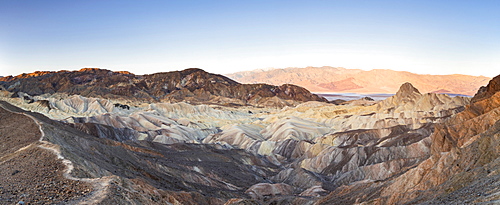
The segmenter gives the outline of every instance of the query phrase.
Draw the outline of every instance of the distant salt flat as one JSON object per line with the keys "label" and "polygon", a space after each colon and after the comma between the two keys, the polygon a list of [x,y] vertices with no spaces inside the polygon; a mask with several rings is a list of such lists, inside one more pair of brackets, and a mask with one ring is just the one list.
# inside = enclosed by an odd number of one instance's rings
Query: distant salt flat
{"label": "distant salt flat", "polygon": [[472,96],[460,94],[446,93],[438,93],[441,94],[445,94],[451,97],[461,96],[462,97],[474,97]]}
{"label": "distant salt flat", "polygon": [[[320,96],[325,98],[330,101],[339,99],[348,101],[351,100],[356,100],[365,97],[369,97],[377,101],[382,100],[383,100],[394,95],[395,94],[381,93],[362,94],[358,93],[314,93]],[[448,93],[439,93],[442,94],[446,94],[452,97],[460,96],[465,97],[473,97],[467,95]]]}
{"label": "distant salt flat", "polygon": [[320,96],[325,98],[330,101],[339,99],[348,101],[351,100],[356,100],[365,97],[369,97],[375,100],[383,100],[394,95],[394,94],[377,93],[373,94],[368,94],[350,93],[314,93]]}

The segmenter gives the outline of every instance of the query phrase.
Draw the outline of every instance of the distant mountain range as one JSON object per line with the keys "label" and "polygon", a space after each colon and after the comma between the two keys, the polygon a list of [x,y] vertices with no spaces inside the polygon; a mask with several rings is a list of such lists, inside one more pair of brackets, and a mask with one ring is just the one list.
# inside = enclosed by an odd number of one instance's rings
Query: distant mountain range
{"label": "distant mountain range", "polygon": [[425,75],[402,71],[384,70],[378,69],[367,71],[356,69],[349,69],[337,67],[308,67],[304,68],[293,68],[262,70],[258,70],[239,72],[225,75],[241,83],[266,83],[275,85],[288,84],[294,84],[304,87],[312,92],[362,93],[395,93],[402,83],[409,82],[420,89],[424,93],[449,93],[466,95],[471,96],[475,94],[480,87],[487,84],[490,78],[482,76],[475,76],[455,74],[453,75]]}

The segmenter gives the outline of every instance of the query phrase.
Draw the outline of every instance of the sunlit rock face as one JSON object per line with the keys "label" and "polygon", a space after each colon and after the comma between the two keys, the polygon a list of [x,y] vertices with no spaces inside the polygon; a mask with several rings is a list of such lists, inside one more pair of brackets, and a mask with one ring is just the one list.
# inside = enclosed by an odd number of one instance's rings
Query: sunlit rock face
{"label": "sunlit rock face", "polygon": [[[367,106],[356,104],[336,105],[318,101],[311,101],[300,104],[280,96],[279,92],[300,99],[301,94],[292,86],[275,87],[275,97],[262,90],[266,85],[243,89],[260,94],[245,100],[246,106],[223,106],[209,98],[194,102],[177,96],[194,96],[187,87],[204,84],[196,69],[175,74],[183,77],[178,85],[180,89],[167,100],[150,102],[132,99],[93,97],[63,93],[54,93],[35,95],[25,92],[15,94],[7,89],[1,91],[1,99],[31,112],[21,110],[4,103],[8,111],[23,112],[40,125],[45,136],[40,143],[51,143],[60,150],[61,156],[73,164],[72,177],[108,182],[98,186],[91,183],[93,194],[101,186],[108,190],[97,200],[101,203],[136,204],[236,204],[240,203],[257,204],[325,204],[370,202],[375,204],[424,202],[431,199],[446,201],[447,193],[462,193],[470,180],[482,183],[476,175],[493,180],[496,172],[497,140],[498,116],[498,94],[493,86],[488,85],[474,99],[436,94],[423,94],[409,83],[403,84],[394,96]],[[219,92],[240,95],[229,86]],[[74,200],[84,201],[90,197],[75,196]],[[92,69],[79,72],[99,73],[103,71]],[[112,73],[111,76],[132,75],[128,73]],[[36,77],[55,75],[54,73],[44,73]],[[226,98],[221,94],[218,99],[225,103]],[[81,83],[93,81],[82,77]],[[485,197],[480,200],[491,201],[493,197]],[[155,86],[144,81],[146,87]],[[232,97],[234,103],[241,99]],[[146,80],[152,76],[141,76]],[[217,84],[217,76],[212,76]],[[492,187],[488,193],[495,192]]]}

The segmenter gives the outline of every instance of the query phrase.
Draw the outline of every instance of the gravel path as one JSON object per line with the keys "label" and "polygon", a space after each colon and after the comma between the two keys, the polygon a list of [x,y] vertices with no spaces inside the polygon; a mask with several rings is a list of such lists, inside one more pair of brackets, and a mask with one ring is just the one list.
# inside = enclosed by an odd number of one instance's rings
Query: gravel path
{"label": "gravel path", "polygon": [[36,121],[25,115],[10,112],[0,107],[0,204],[15,204],[21,201],[25,204],[64,204],[72,200],[89,195],[93,189],[92,185],[87,182],[80,180],[73,180],[65,176],[66,171],[68,171],[67,162],[62,160],[54,154],[54,150],[50,150],[48,142],[39,141],[43,135]]}

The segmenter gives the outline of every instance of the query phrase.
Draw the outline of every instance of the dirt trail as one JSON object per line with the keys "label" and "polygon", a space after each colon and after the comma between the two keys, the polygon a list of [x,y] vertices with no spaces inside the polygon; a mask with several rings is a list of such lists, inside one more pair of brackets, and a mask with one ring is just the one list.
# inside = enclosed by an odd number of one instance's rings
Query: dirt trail
{"label": "dirt trail", "polygon": [[[28,114],[20,112],[15,112],[0,104],[0,108],[3,108],[5,111],[21,115],[28,117],[34,121],[38,127],[40,137],[36,140],[31,139],[31,141],[25,140],[25,143],[31,142],[31,143],[3,156],[0,156],[0,166],[5,165],[10,165],[10,167],[18,166],[18,163],[14,159],[26,152],[35,152],[36,147],[45,150],[47,150],[56,155],[58,160],[52,159],[60,163],[64,166],[63,171],[59,171],[62,176],[66,179],[78,182],[77,184],[84,184],[88,183],[93,187],[92,192],[89,193],[84,191],[80,193],[86,193],[85,195],[78,198],[77,199],[73,198],[65,202],[72,204],[98,204],[106,197],[109,192],[110,183],[117,177],[115,176],[106,176],[99,178],[81,178],[73,177],[71,173],[74,167],[72,162],[61,155],[60,146],[44,140],[45,134],[42,128],[43,122],[38,121],[36,118]],[[40,202],[44,203],[49,201],[37,200],[33,199],[32,202]],[[23,195],[40,195],[35,190],[35,193],[29,193]],[[27,201],[30,201],[29,197],[25,197]],[[11,173],[19,172],[17,169]],[[28,125],[30,124],[26,122],[22,124]],[[59,195],[64,193],[55,193]],[[0,194],[0,199],[4,199],[1,196]],[[14,177],[12,180],[16,180]],[[15,198],[19,200],[19,197]],[[24,199],[22,196],[20,199]],[[12,124],[10,128],[12,129]]]}

